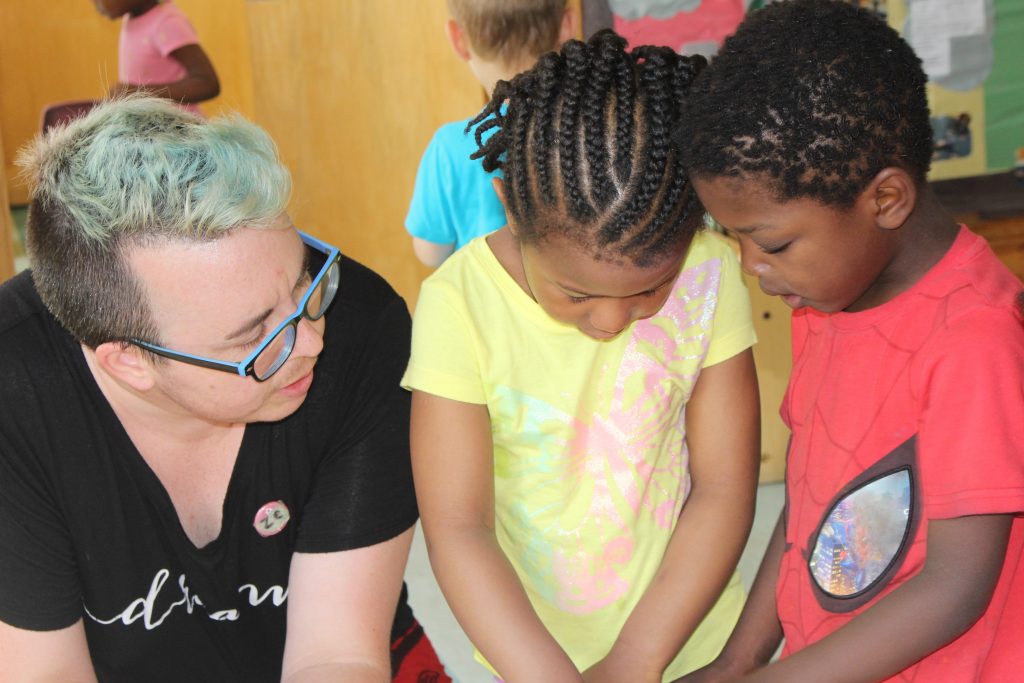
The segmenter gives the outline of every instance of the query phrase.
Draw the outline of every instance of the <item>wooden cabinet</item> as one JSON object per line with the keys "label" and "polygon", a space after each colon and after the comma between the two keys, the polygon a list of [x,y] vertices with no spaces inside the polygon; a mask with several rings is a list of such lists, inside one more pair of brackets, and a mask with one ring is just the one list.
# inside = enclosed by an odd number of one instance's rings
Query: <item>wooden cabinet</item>
{"label": "wooden cabinet", "polygon": [[758,376],[761,410],[761,466],[760,479],[762,483],[783,481],[786,453],[789,441],[789,431],[778,413],[787,386],[791,368],[791,332],[790,325],[791,309],[777,297],[764,294],[759,287],[757,279],[744,273],[744,279],[750,294],[754,327],[759,339],[753,350]]}
{"label": "wooden cabinet", "polygon": [[1009,172],[932,182],[931,187],[941,202],[957,219],[988,240],[996,254],[1020,279],[1024,280],[1024,182]]}
{"label": "wooden cabinet", "polygon": [[1020,280],[1024,281],[1024,213],[1021,214],[994,218],[986,218],[976,214],[965,214],[958,216],[958,220],[966,224],[973,230],[987,239],[996,254]]}

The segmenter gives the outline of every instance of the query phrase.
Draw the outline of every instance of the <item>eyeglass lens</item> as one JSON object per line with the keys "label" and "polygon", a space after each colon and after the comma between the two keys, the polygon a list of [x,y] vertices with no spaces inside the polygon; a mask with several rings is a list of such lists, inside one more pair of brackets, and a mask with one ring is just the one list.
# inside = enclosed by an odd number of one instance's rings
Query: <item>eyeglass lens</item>
{"label": "eyeglass lens", "polygon": [[[275,373],[289,358],[294,346],[299,320],[293,320],[290,324],[281,329],[256,358],[252,371],[258,379],[265,380]],[[339,278],[339,265],[333,263],[307,301],[305,309],[306,316],[313,320],[317,320],[323,316],[336,294]]]}

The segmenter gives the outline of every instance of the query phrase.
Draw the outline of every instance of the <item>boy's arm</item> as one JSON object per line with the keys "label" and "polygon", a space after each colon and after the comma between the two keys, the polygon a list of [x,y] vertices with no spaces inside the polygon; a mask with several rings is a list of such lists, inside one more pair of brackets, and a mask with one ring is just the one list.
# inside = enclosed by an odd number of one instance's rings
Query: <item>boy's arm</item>
{"label": "boy's arm", "polygon": [[983,614],[988,605],[1002,569],[1012,519],[1011,515],[980,515],[929,522],[926,564],[918,574],[828,637],[780,661],[740,679],[744,683],[794,683],[828,681],[835,683],[868,683],[888,678],[960,636]]}
{"label": "boy's arm", "polygon": [[412,240],[414,252],[418,259],[425,265],[429,267],[435,268],[441,265],[454,251],[455,243],[440,244],[423,239],[419,237],[413,236]]}
{"label": "boy's arm", "polygon": [[692,487],[656,576],[629,617],[607,657],[584,674],[585,681],[649,681],[659,683],[665,670],[720,596],[735,568],[748,536],[753,517],[759,462],[759,399],[752,352],[749,348],[727,360],[703,369],[685,409]]}
{"label": "boy's arm", "polygon": [[780,515],[764,555],[741,616],[722,652],[712,663],[675,681],[674,683],[717,683],[734,680],[739,676],[768,663],[783,640],[783,632],[777,615],[776,588],[785,546],[785,509]]}
{"label": "boy's arm", "polygon": [[0,683],[97,683],[88,649],[83,623],[80,619],[70,627],[54,631],[33,631],[20,629],[0,621]]}
{"label": "boy's arm", "polygon": [[580,680],[579,673],[537,616],[514,570],[496,541],[494,526],[493,444],[487,406],[446,399],[419,391],[412,392],[411,445],[416,492],[432,568],[448,602],[472,642],[507,683],[569,683]]}
{"label": "boy's arm", "polygon": [[111,88],[110,95],[112,97],[140,91],[186,104],[193,104],[212,99],[220,93],[219,79],[211,62],[201,46],[197,44],[188,44],[174,50],[169,55],[185,68],[187,74],[181,79],[172,83],[160,84],[131,84],[118,82]]}

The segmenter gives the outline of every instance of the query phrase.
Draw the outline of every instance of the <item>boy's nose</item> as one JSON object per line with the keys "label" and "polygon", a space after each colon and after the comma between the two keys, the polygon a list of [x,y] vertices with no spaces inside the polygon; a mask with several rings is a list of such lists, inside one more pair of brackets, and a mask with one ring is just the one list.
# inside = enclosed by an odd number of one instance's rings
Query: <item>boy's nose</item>
{"label": "boy's nose", "polygon": [[740,264],[743,271],[749,275],[755,277],[759,277],[763,274],[766,267],[762,260],[763,252],[759,249],[748,239],[739,239],[740,251]]}

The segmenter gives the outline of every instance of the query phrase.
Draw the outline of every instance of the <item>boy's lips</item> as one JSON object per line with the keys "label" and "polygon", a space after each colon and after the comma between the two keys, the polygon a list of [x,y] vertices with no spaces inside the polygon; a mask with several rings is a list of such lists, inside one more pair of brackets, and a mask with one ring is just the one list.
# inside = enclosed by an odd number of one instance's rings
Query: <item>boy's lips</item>
{"label": "boy's lips", "polygon": [[792,308],[797,308],[803,305],[803,298],[798,295],[790,293],[777,292],[759,283],[760,287],[765,294],[769,296],[778,297],[782,299],[784,303]]}

